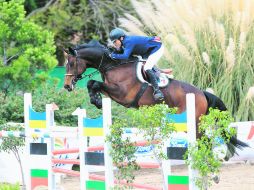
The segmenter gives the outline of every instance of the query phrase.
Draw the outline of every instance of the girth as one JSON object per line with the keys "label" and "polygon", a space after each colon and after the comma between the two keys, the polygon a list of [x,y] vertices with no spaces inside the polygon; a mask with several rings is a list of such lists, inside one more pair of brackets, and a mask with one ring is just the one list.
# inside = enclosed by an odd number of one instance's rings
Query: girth
{"label": "girth", "polygon": [[144,83],[142,83],[142,85],[139,91],[136,95],[134,99],[130,105],[127,107],[131,107],[136,108],[138,107],[138,102],[144,93],[148,86],[148,83],[146,82]]}

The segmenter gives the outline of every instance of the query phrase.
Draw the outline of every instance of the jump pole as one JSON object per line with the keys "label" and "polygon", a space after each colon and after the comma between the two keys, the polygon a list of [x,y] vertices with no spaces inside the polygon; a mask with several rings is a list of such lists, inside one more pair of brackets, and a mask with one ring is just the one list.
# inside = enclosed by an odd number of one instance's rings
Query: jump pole
{"label": "jump pole", "polygon": [[[191,145],[195,144],[196,140],[196,129],[195,106],[195,95],[192,93],[186,95],[187,113],[187,129],[188,147]],[[198,188],[195,184],[195,179],[198,175],[198,173],[196,170],[192,169],[191,165],[188,166],[189,180],[189,190],[198,190]],[[190,160],[192,159],[190,155],[188,155],[188,159]]]}
{"label": "jump pole", "polygon": [[[104,141],[106,138],[106,136],[110,135],[110,128],[108,128],[112,125],[112,121],[111,104],[111,99],[109,98],[103,98],[102,103],[104,109],[103,112],[103,123],[104,137]],[[114,181],[113,166],[113,162],[111,156],[106,156],[104,157],[105,161],[105,180],[107,181],[106,188],[107,189],[111,188],[109,187],[114,187]],[[105,142],[104,149],[104,155],[110,155],[110,152],[111,146],[109,142]]]}

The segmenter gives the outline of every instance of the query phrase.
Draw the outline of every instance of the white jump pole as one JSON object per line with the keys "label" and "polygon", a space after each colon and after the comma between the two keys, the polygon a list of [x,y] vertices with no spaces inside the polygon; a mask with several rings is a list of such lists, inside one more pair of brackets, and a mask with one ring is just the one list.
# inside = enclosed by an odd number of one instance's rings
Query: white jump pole
{"label": "white jump pole", "polygon": [[80,189],[82,189],[86,190],[86,180],[90,179],[89,178],[89,174],[86,167],[85,166],[85,156],[84,152],[88,150],[86,150],[87,144],[87,138],[83,136],[83,118],[86,117],[86,110],[84,109],[79,109],[75,111],[76,112],[72,114],[74,115],[78,115],[78,123],[79,131],[78,129],[79,136],[79,140],[78,138],[79,143],[79,147],[80,151],[79,155],[80,161]]}
{"label": "white jump pole", "polygon": [[[104,147],[104,152],[105,170],[105,175],[106,189],[108,190],[114,187],[114,180],[113,167],[113,163],[111,155],[110,157],[110,152],[111,146],[109,142],[105,142]],[[110,128],[109,128],[112,124],[111,105],[111,99],[109,98],[103,98],[102,102],[103,108],[103,120],[104,138],[105,141],[106,137],[106,136],[110,134]]]}
{"label": "white jump pole", "polygon": [[[48,190],[52,190],[56,189],[56,180],[55,175],[52,170],[52,164],[51,159],[52,161],[52,150],[54,150],[54,138],[50,137],[51,138],[47,140],[49,141],[47,144],[48,148],[47,151],[48,151],[47,153],[49,161],[48,164]],[[50,134],[51,134],[53,125],[54,127],[54,114],[53,105],[51,104],[46,104],[46,121],[47,129],[48,129]]]}
{"label": "white jump pole", "polygon": [[[31,93],[25,93],[24,96],[24,118],[25,130],[25,134],[27,135],[29,128],[29,108],[32,104],[32,100]],[[29,166],[29,163],[25,162],[24,163],[24,167],[25,173],[24,171],[26,187],[27,190],[31,190],[31,185],[30,187],[31,182]],[[29,147],[30,142],[29,142],[26,137],[25,142],[25,153],[26,159],[30,158],[30,145]]]}
{"label": "white jump pole", "polygon": [[[188,136],[187,134],[188,142],[188,147],[196,142],[196,127],[195,108],[195,95],[192,93],[190,93],[186,95],[186,99],[187,115],[187,130]],[[189,173],[188,171],[189,177],[189,190],[197,190],[198,188],[195,184],[195,176],[196,178],[198,174],[197,171],[192,169],[191,165],[188,166]],[[190,160],[192,159],[189,155],[188,158]]]}

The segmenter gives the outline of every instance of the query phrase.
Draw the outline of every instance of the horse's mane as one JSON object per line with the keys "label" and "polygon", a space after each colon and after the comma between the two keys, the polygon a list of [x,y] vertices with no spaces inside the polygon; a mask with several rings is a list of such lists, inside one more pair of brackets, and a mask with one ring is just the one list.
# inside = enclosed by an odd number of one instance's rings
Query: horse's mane
{"label": "horse's mane", "polygon": [[98,41],[93,39],[94,40],[92,40],[87,43],[75,46],[73,49],[78,50],[85,48],[105,48],[105,46]]}
{"label": "horse's mane", "polygon": [[93,39],[87,43],[83,43],[85,44],[78,45],[72,48],[71,51],[84,49],[85,48],[96,48],[98,50],[103,52],[110,61],[111,62],[110,65],[111,65],[110,68],[113,67],[125,64],[129,62],[137,62],[138,60],[138,58],[136,57],[130,57],[129,59],[123,60],[113,60],[109,57],[109,53],[113,52],[112,51],[112,50],[107,48],[106,46],[102,44],[98,41]]}

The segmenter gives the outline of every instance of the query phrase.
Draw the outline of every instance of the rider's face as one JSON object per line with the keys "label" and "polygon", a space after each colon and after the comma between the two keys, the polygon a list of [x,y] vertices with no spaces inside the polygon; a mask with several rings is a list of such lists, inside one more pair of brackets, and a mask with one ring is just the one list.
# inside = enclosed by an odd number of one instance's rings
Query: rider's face
{"label": "rider's face", "polygon": [[122,44],[120,40],[118,39],[114,41],[114,45],[117,50],[120,50]]}

